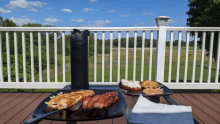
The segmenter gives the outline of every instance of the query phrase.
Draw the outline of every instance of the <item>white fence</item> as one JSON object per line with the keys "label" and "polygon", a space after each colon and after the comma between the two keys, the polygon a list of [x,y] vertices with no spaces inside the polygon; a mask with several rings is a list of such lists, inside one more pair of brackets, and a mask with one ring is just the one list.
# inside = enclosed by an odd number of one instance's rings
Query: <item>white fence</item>
{"label": "white fence", "polygon": [[[66,82],[65,53],[65,31],[71,31],[74,29],[94,31],[94,82],[90,82],[90,85],[117,85],[120,80],[120,59],[118,59],[117,82],[112,82],[113,64],[112,66],[113,44],[113,32],[118,32],[118,58],[120,58],[121,44],[121,31],[126,31],[126,49],[125,72],[125,78],[128,79],[128,58],[129,32],[134,31],[134,49],[133,72],[133,80],[135,80],[136,74],[136,55],[137,35],[137,31],[142,31],[142,38],[141,81],[143,81],[144,77],[144,72],[149,71],[149,80],[151,80],[152,74],[152,63],[153,41],[153,31],[157,31],[158,37],[156,52],[156,57],[155,80],[163,83],[172,89],[220,89],[220,83],[218,82],[219,72],[220,46],[220,38],[218,38],[217,62],[216,64],[215,81],[210,83],[212,60],[212,55],[214,31],[220,31],[220,27],[176,27],[160,26],[158,27],[0,27],[0,31],[6,32],[7,67],[8,82],[4,82],[3,77],[3,73],[2,46],[2,39],[0,33],[0,88],[20,88],[25,89],[29,88],[34,89],[47,89],[62,88],[71,82]],[[56,32],[54,32],[54,44],[55,66],[55,82],[50,82],[50,71],[47,71],[47,82],[42,82],[42,73],[41,42],[41,36],[40,31],[46,32],[46,42],[47,64],[47,70],[50,70],[49,51],[49,31],[57,31],[62,31],[62,51],[63,73],[63,82],[58,82],[58,74],[57,51],[57,36]],[[197,41],[198,32],[201,31],[203,32],[203,42],[201,50],[201,63],[200,78],[199,82],[195,82],[195,74],[197,46],[197,42],[194,42],[193,62],[192,71],[192,77],[191,82],[187,82],[187,72],[192,70],[188,70],[189,35],[190,31],[195,31],[195,37],[194,41]],[[178,39],[177,61],[176,82],[171,82],[172,59],[173,45],[173,31],[178,31],[179,36]],[[110,77],[109,82],[104,82],[105,72],[104,74],[105,64],[105,44],[105,32],[110,32]],[[180,59],[181,49],[181,31],[186,31],[186,49],[184,74],[184,78],[183,82],[179,82]],[[210,52],[209,57],[209,63],[208,70],[207,81],[203,81],[204,51],[205,53],[205,38],[206,32],[211,32]],[[97,32],[101,32],[102,34],[102,82],[97,82]],[[11,82],[10,50],[9,37],[9,31],[14,31],[15,68],[16,78],[16,82]],[[22,42],[23,64],[23,74],[24,82],[19,82],[18,52],[17,43],[17,35],[16,31],[22,31]],[[33,32],[38,32],[38,38],[39,68],[39,82],[35,82],[34,65],[33,36]],[[25,41],[25,31],[30,31],[30,35],[31,75],[31,82],[27,82],[26,65],[26,54],[25,43],[30,41]],[[164,82],[164,71],[165,57],[166,39],[166,35],[167,31],[170,31],[170,43],[169,62],[168,81]],[[149,66],[149,70],[144,70],[144,56],[145,32],[150,32],[150,45]],[[220,37],[220,32],[217,36]]]}

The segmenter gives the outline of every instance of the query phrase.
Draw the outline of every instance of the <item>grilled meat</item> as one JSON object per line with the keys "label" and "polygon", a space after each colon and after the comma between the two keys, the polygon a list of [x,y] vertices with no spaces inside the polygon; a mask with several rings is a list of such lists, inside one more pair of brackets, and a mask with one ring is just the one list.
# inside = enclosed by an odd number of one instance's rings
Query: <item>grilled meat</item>
{"label": "grilled meat", "polygon": [[93,105],[96,101],[100,99],[102,95],[95,95],[95,96],[91,98],[86,107],[86,109],[93,109],[94,108]]}
{"label": "grilled meat", "polygon": [[91,99],[93,97],[88,97],[83,100],[82,108],[85,109],[86,109],[88,103]]}

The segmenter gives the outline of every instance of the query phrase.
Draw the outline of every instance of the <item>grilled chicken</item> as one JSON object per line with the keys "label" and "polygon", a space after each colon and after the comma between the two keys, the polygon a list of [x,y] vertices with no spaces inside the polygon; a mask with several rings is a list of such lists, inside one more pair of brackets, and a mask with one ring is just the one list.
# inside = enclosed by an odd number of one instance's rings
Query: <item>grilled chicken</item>
{"label": "grilled chicken", "polygon": [[82,108],[85,110],[86,108],[88,103],[92,97],[87,97],[87,98],[83,100]]}
{"label": "grilled chicken", "polygon": [[94,108],[93,105],[97,100],[99,100],[102,95],[96,95],[90,99],[86,107],[86,109],[93,109]]}

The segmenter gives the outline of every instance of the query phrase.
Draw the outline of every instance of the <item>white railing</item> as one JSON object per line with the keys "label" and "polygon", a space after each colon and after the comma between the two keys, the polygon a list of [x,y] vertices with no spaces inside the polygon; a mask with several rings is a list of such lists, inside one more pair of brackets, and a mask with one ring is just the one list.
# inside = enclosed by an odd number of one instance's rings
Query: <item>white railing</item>
{"label": "white railing", "polygon": [[[159,82],[165,83],[169,88],[174,89],[220,89],[220,83],[218,82],[219,70],[220,48],[220,38],[218,40],[217,61],[216,65],[215,80],[214,82],[210,82],[212,59],[213,39],[214,31],[220,31],[220,27],[175,27],[161,26],[157,27],[0,27],[0,31],[6,32],[7,67],[8,77],[8,82],[4,82],[3,75],[3,71],[2,46],[2,38],[0,33],[0,88],[20,88],[24,89],[28,88],[37,89],[47,89],[62,88],[71,82],[66,82],[65,41],[65,32],[74,30],[72,29],[87,30],[94,31],[94,82],[90,82],[90,85],[117,85],[120,80],[120,63],[121,41],[121,31],[126,31],[126,48],[125,71],[125,79],[131,79],[131,77],[128,77],[128,61],[129,53],[128,55],[129,47],[129,32],[134,31],[134,48],[133,71],[133,80],[136,80],[136,55],[137,35],[137,31],[142,31],[142,40],[141,63],[141,82],[144,78],[144,72],[149,71],[149,79],[150,81],[152,76],[153,40],[153,31],[157,31],[158,37],[157,46],[156,51],[157,51],[156,55],[155,80]],[[57,34],[58,33],[54,32],[55,77],[55,82],[50,82],[50,72],[49,37],[49,31],[62,31],[62,51],[63,73],[63,81],[58,83],[57,42]],[[193,62],[192,73],[192,78],[191,82],[187,82],[187,72],[192,70],[188,70],[189,35],[189,31],[195,31],[195,41],[197,41],[198,32],[201,31],[203,32],[203,41],[201,51],[201,65],[199,82],[195,83],[195,73],[197,46],[197,42],[194,42]],[[177,57],[177,61],[176,82],[171,82],[172,59],[173,47],[173,31],[179,31]],[[47,65],[47,82],[42,82],[42,73],[41,42],[41,36],[40,32],[46,32],[46,43]],[[110,31],[110,77],[109,82],[104,82],[105,72],[104,74],[105,66],[105,33]],[[186,49],[184,74],[184,78],[183,82],[179,82],[180,59],[181,49],[181,31],[187,31],[186,36]],[[211,32],[211,38],[208,70],[207,81],[203,82],[202,78],[203,76],[204,57],[205,47],[205,38],[206,32]],[[97,32],[101,32],[102,34],[102,81],[97,83]],[[118,32],[118,57],[117,78],[117,82],[112,82],[113,62],[113,32]],[[10,50],[9,37],[9,31],[13,31],[14,33],[15,64],[16,82],[11,82]],[[33,36],[33,32],[38,32],[38,43],[39,65],[39,82],[35,82],[34,73],[34,65]],[[23,74],[24,82],[19,82],[19,77],[18,73],[19,68],[18,63],[17,31],[22,31],[22,42],[23,64]],[[27,82],[26,65],[26,58],[25,31],[30,31],[30,38],[31,72],[31,82]],[[166,37],[167,31],[170,31],[170,41],[169,62],[168,81],[164,82],[164,70],[165,59]],[[145,34],[148,30],[150,33],[150,39],[149,70],[144,70]],[[220,37],[220,33],[219,32],[218,37]]]}

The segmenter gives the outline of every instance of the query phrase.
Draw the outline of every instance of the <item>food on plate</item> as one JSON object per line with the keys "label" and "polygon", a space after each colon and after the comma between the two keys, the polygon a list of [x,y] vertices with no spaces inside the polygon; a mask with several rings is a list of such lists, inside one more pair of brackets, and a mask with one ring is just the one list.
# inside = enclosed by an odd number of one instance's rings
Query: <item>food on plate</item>
{"label": "food on plate", "polygon": [[47,105],[48,107],[52,107],[53,109],[57,109],[68,108],[75,104],[77,101],[85,99],[86,97],[90,97],[94,95],[95,94],[94,91],[90,90],[85,90],[83,91],[79,91],[68,93],[62,94],[62,93],[57,95],[50,99],[50,100]]}
{"label": "food on plate", "polygon": [[[102,95],[96,95],[89,99],[88,97],[88,99],[84,99],[83,102],[83,109],[85,110],[98,109],[102,109],[106,108],[117,101],[119,98],[116,96],[119,94],[113,91],[109,92],[108,92]],[[86,105],[87,103],[87,107]]]}
{"label": "food on plate", "polygon": [[88,97],[83,100],[84,101],[82,105],[82,108],[86,109],[88,103],[92,97]]}
{"label": "food on plate", "polygon": [[121,85],[123,89],[137,91],[137,90],[141,90],[141,86],[139,81],[134,81],[125,79],[121,79]]}
{"label": "food on plate", "polygon": [[147,88],[143,90],[143,93],[147,95],[154,95],[163,94],[165,92],[161,89],[157,88]]}
{"label": "food on plate", "polygon": [[145,81],[140,83],[143,88],[158,88],[159,86],[160,85],[156,82],[148,80]]}

